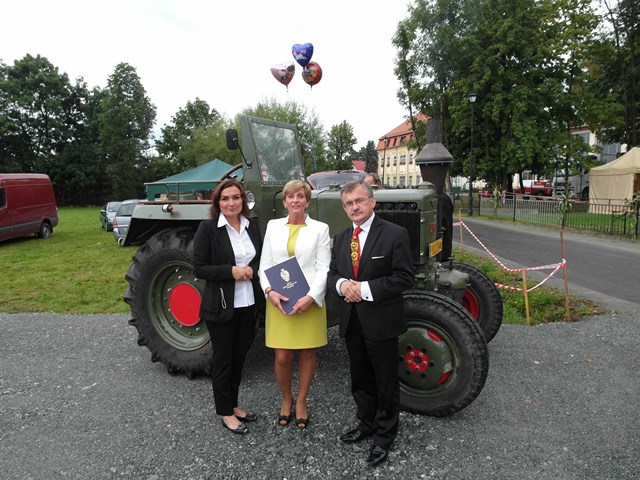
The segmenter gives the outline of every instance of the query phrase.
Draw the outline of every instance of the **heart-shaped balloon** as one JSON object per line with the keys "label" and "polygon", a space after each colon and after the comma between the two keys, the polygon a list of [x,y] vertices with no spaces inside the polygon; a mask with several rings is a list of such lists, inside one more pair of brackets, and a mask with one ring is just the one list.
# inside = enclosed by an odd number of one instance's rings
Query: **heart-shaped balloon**
{"label": "heart-shaped balloon", "polygon": [[292,54],[294,58],[302,67],[306,67],[311,60],[313,54],[314,48],[311,43],[306,43],[304,44],[294,44],[292,47]]}
{"label": "heart-shaped balloon", "polygon": [[286,86],[290,83],[294,76],[295,70],[295,65],[292,61],[280,64],[274,65],[271,68],[271,72],[274,77],[281,83]]}
{"label": "heart-shaped balloon", "polygon": [[319,83],[322,77],[322,70],[319,64],[315,62],[310,61],[307,66],[303,68],[302,75],[303,79],[306,83],[312,87],[318,83]]}

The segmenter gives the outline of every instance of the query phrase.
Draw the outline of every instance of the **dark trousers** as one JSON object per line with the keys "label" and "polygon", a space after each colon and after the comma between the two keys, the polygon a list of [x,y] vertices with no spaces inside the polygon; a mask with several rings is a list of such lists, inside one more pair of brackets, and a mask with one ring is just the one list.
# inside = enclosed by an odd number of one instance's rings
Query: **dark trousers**
{"label": "dark trousers", "polygon": [[372,435],[372,443],[386,449],[390,447],[398,432],[400,404],[399,395],[398,362],[398,337],[374,341],[366,339],[363,334],[355,308],[353,308],[348,328],[345,337],[346,345],[350,360],[350,367],[352,387],[352,394],[357,407],[357,415],[360,422],[357,428],[364,433]]}
{"label": "dark trousers", "polygon": [[213,353],[211,368],[211,376],[216,413],[225,416],[233,415],[233,409],[238,406],[238,397],[242,371],[247,353],[255,330],[255,310],[254,306],[235,309],[233,317],[229,322],[222,323],[205,321],[211,338]]}

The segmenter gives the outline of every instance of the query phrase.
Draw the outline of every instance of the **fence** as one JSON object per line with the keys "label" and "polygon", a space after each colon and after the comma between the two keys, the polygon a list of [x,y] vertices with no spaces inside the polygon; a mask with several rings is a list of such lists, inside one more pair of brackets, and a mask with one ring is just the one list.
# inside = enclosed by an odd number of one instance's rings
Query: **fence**
{"label": "fence", "polygon": [[[478,195],[474,201],[474,214],[506,219],[523,222],[547,225],[551,225],[585,231],[597,232],[622,237],[639,239],[640,229],[640,210],[638,202],[632,203],[626,201],[612,200],[608,201],[604,200],[591,204],[587,201],[571,201],[563,225],[562,206],[562,201],[548,197],[524,197],[517,195],[504,195],[496,199],[492,197],[485,197]],[[462,211],[467,211],[463,204]]]}

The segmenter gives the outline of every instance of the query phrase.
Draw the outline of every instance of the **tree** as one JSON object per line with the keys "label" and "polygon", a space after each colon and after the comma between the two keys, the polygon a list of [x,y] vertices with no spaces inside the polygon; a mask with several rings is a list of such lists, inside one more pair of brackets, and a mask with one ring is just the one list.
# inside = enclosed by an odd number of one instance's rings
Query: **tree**
{"label": "tree", "polygon": [[0,106],[1,110],[0,115],[0,169],[8,171],[35,172],[49,173],[52,159],[62,153],[67,142],[75,135],[69,124],[74,122],[68,117],[74,114],[67,110],[72,88],[67,75],[59,73],[57,68],[44,57],[27,55],[22,59],[16,60],[13,66],[0,65]]}
{"label": "tree", "polygon": [[100,141],[108,163],[107,174],[112,186],[114,198],[129,198],[141,196],[143,184],[142,172],[148,167],[148,159],[144,155],[150,144],[151,130],[155,121],[156,109],[147,96],[146,92],[134,67],[124,63],[120,63],[109,78],[100,106],[99,125]]}
{"label": "tree", "polygon": [[626,143],[628,147],[640,145],[640,128],[639,124],[640,98],[640,5],[635,0],[621,0],[617,2],[606,0],[601,1],[605,11],[604,19],[607,23],[592,51],[592,61],[589,66],[590,77],[589,92],[599,101],[592,106],[590,113],[590,124],[593,130],[598,132],[600,138],[610,143]]}
{"label": "tree", "polygon": [[224,127],[221,123],[223,119],[215,108],[210,108],[206,101],[196,98],[195,102],[190,101],[172,117],[172,123],[161,128],[162,136],[156,143],[156,148],[159,154],[167,158],[172,166],[173,173],[177,173],[197,166],[215,158],[211,150],[211,143],[216,143],[215,139],[221,139],[220,131],[222,131],[222,138],[224,138]]}
{"label": "tree", "polygon": [[359,151],[357,156],[365,161],[365,172],[377,173],[378,157],[374,141],[371,140],[366,143],[365,147],[362,147]]}
{"label": "tree", "polygon": [[[424,112],[440,118],[443,126],[443,142],[455,157],[452,174],[469,173],[469,161],[474,158],[474,174],[504,188],[510,186],[512,174],[527,169],[537,174],[551,170],[564,146],[573,145],[567,125],[574,127],[585,123],[584,97],[580,97],[585,61],[585,50],[579,45],[589,43],[589,32],[593,25],[593,17],[585,0],[416,0],[409,10],[409,18],[400,24],[395,41],[404,65],[399,62],[395,73],[406,87],[408,98]],[[478,97],[474,107],[474,151],[470,153],[471,137],[471,121],[469,95],[472,91]]]}
{"label": "tree", "polygon": [[355,153],[353,148],[357,141],[353,131],[353,127],[345,120],[339,124],[332,126],[328,135],[327,147],[329,156],[332,159],[330,165],[332,169],[351,169],[352,165],[350,160]]}

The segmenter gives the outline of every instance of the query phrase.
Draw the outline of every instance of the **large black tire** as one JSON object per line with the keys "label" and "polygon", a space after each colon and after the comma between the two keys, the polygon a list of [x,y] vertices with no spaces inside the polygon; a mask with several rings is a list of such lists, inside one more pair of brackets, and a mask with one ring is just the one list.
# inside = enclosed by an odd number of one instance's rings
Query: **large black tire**
{"label": "large black tire", "polygon": [[483,387],[487,378],[489,362],[487,346],[481,328],[458,303],[440,294],[420,291],[409,291],[404,294],[408,331],[399,338],[399,351],[400,401],[402,410],[438,417],[450,415],[463,409],[476,399]]}
{"label": "large black tire", "polygon": [[146,346],[151,352],[153,362],[160,362],[166,365],[170,373],[184,372],[190,379],[198,374],[209,374],[212,355],[210,337],[205,323],[199,319],[199,307],[205,282],[194,277],[192,263],[192,255],[194,231],[190,228],[162,230],[149,239],[134,255],[133,262],[126,275],[128,286],[124,299],[131,308],[132,317],[129,322],[138,330],[138,344]]}
{"label": "large black tire", "polygon": [[487,342],[490,342],[496,335],[501,325],[503,316],[503,305],[502,298],[496,285],[480,270],[475,267],[466,264],[453,262],[452,267],[457,270],[468,274],[470,286],[465,289],[464,295],[461,301],[462,306],[469,312],[472,318],[478,322],[484,333]]}

